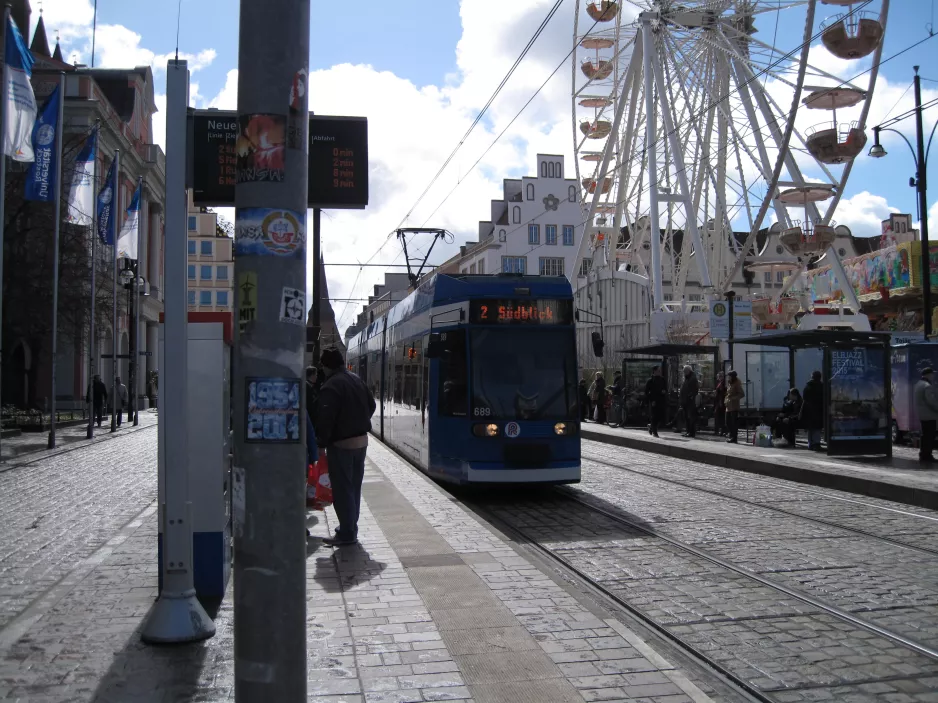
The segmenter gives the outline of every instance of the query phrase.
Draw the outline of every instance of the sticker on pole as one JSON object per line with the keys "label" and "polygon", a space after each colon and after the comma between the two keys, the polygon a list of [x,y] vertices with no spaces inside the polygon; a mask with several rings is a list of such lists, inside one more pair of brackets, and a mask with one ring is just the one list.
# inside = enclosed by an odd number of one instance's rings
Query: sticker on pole
{"label": "sticker on pole", "polygon": [[301,150],[304,146],[304,126],[309,124],[306,109],[307,70],[303,68],[295,73],[291,86],[289,96],[289,105],[286,135],[286,142],[287,148]]}
{"label": "sticker on pole", "polygon": [[257,208],[241,208],[236,211],[236,219],[234,251],[236,256],[275,256],[291,258],[305,258],[305,213],[299,213],[289,210]]}
{"label": "sticker on pole", "polygon": [[232,493],[231,504],[233,529],[235,537],[242,537],[246,512],[245,479],[245,471],[243,467],[234,466],[232,469]]}
{"label": "sticker on pole", "polygon": [[237,183],[260,182],[283,182],[285,178],[285,152],[286,120],[284,115],[271,114],[240,115],[239,122],[239,135],[236,143],[237,163]]}
{"label": "sticker on pole", "polygon": [[511,438],[515,438],[520,436],[521,430],[520,425],[516,422],[509,422],[505,427],[505,433],[506,437]]}
{"label": "sticker on pole", "polygon": [[256,319],[257,303],[257,274],[253,272],[240,272],[237,277],[238,293],[238,317],[239,331],[243,333],[248,324]]}
{"label": "sticker on pole", "polygon": [[306,322],[305,317],[306,308],[305,303],[305,293],[297,289],[289,288],[284,287],[282,294],[280,312],[280,321],[300,326],[305,326]]}
{"label": "sticker on pole", "polygon": [[300,443],[300,380],[288,378],[264,378],[255,377],[246,379],[246,443]]}

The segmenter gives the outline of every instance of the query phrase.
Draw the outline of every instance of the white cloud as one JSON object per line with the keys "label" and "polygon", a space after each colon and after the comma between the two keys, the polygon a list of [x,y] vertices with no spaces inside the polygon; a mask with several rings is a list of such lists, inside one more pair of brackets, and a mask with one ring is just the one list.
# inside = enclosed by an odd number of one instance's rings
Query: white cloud
{"label": "white cloud", "polygon": [[888,218],[890,213],[899,212],[899,208],[891,207],[883,196],[875,195],[865,190],[849,198],[843,198],[837,208],[835,220],[836,224],[848,226],[854,235],[859,237],[876,236],[881,235],[881,221]]}

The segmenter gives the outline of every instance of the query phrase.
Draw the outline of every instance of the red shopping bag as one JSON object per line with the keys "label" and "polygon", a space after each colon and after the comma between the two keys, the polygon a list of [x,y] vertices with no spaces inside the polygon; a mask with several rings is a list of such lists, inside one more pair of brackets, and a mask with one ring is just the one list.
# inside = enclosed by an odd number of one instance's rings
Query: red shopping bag
{"label": "red shopping bag", "polygon": [[306,503],[307,507],[316,510],[323,510],[333,502],[332,490],[328,470],[328,465],[326,453],[320,449],[320,458],[316,463],[309,465],[308,470]]}

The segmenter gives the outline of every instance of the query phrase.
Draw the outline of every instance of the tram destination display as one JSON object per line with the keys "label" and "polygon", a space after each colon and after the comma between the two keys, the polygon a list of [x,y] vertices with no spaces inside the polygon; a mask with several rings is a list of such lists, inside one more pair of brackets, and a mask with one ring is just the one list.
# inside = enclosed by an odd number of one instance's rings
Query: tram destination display
{"label": "tram destination display", "polygon": [[564,325],[573,323],[573,303],[569,300],[541,299],[537,300],[527,299],[484,299],[470,301],[470,324],[513,325]]}
{"label": "tram destination display", "polygon": [[[308,206],[325,209],[364,209],[369,202],[367,118],[359,117],[309,115]],[[198,206],[234,206],[234,191],[237,180],[237,164],[239,131],[237,114],[233,111],[207,110],[192,110],[189,114],[187,142],[189,146],[187,156],[187,186],[193,189],[193,203]]]}

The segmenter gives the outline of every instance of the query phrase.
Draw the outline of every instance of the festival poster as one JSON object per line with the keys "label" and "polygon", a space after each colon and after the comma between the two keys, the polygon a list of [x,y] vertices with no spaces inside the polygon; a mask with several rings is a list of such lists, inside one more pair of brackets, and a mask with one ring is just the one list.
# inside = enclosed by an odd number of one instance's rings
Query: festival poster
{"label": "festival poster", "polygon": [[832,441],[864,440],[885,438],[888,432],[891,414],[886,402],[885,373],[886,351],[882,349],[831,349],[830,406],[830,437]]}
{"label": "festival poster", "polygon": [[270,114],[254,114],[239,117],[239,133],[236,145],[238,182],[283,182],[285,177],[285,158],[286,120],[284,115]]}

